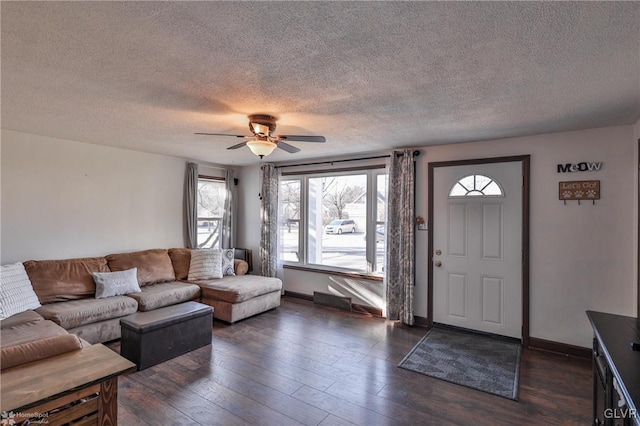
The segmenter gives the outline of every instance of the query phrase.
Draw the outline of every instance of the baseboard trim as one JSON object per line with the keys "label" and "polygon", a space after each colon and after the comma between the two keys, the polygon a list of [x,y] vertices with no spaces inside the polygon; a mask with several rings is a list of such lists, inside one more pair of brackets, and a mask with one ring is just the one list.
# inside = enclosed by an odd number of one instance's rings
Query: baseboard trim
{"label": "baseboard trim", "polygon": [[289,291],[285,290],[284,295],[285,296],[300,299],[309,301],[313,302],[313,295],[309,295],[301,293]]}
{"label": "baseboard trim", "polygon": [[592,356],[592,350],[588,348],[562,343],[531,337],[529,339],[529,348],[542,350],[561,354],[571,356],[590,359]]}
{"label": "baseboard trim", "polygon": [[416,326],[428,328],[431,328],[428,319],[425,317],[423,317],[414,315],[414,325]]}
{"label": "baseboard trim", "polygon": [[[384,318],[382,314],[382,309],[363,305],[351,303],[351,311],[354,312],[376,317]],[[313,302],[314,300],[313,295],[309,295],[302,293],[294,292],[285,290],[284,296]]]}

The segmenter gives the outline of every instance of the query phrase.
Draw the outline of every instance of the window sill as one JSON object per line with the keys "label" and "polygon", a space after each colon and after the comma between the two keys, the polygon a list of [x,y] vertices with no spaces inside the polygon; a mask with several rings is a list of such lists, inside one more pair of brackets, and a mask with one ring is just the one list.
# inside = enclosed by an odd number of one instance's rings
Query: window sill
{"label": "window sill", "polygon": [[383,282],[383,277],[381,276],[363,274],[347,272],[331,270],[315,268],[306,266],[287,265],[283,265],[283,269],[287,269],[325,274],[329,275],[333,275],[351,278],[367,280],[372,281]]}

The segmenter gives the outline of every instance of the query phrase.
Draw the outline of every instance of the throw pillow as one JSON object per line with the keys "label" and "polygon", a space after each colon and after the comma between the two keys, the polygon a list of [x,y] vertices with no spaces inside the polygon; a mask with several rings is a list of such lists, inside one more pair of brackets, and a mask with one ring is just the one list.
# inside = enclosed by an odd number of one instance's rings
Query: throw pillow
{"label": "throw pillow", "polygon": [[201,249],[191,251],[190,269],[189,267],[188,281],[214,279],[219,279],[223,277],[222,268],[222,255],[220,250],[206,249]]}
{"label": "throw pillow", "polygon": [[224,276],[235,276],[234,265],[235,253],[235,249],[222,249],[222,271]]}
{"label": "throw pillow", "polygon": [[93,272],[92,274],[96,287],[95,297],[96,299],[141,292],[137,277],[137,267],[122,271],[110,272]]}
{"label": "throw pillow", "polygon": [[34,291],[30,280],[22,263],[15,263],[0,266],[0,319],[4,319],[16,314],[29,310],[39,308],[41,305]]}

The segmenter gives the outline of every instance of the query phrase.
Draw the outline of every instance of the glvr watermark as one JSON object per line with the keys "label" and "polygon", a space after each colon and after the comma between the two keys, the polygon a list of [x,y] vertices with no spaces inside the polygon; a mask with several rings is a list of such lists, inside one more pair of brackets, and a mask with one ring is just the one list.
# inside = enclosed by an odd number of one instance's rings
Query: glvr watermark
{"label": "glvr watermark", "polygon": [[604,417],[607,419],[640,419],[640,414],[637,409],[628,408],[622,409],[618,409],[608,408],[604,410]]}
{"label": "glvr watermark", "polygon": [[559,164],[557,166],[557,172],[560,173],[578,172],[591,171],[598,171],[601,169],[603,162],[580,162],[582,163],[571,164],[573,163]]}

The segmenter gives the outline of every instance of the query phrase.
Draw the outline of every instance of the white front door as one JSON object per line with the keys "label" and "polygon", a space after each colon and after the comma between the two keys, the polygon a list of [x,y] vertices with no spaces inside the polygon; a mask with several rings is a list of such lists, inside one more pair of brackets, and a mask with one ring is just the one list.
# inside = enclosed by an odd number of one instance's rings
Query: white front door
{"label": "white front door", "polygon": [[521,161],[472,165],[440,167],[434,168],[433,267],[433,317],[435,322],[522,339],[522,194],[523,182]]}

